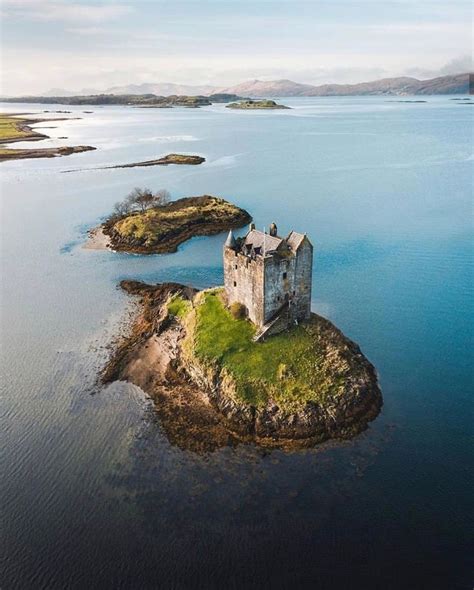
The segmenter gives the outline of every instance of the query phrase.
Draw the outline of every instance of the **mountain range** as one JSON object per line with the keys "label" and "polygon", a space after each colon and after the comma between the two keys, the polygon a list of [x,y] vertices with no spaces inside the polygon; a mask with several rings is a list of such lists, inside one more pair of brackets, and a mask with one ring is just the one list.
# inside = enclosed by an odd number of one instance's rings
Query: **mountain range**
{"label": "mountain range", "polygon": [[253,80],[228,87],[218,87],[207,85],[192,85],[168,83],[145,83],[111,87],[105,90],[89,89],[83,89],[79,91],[71,91],[55,88],[47,92],[42,96],[71,96],[100,94],[131,95],[139,95],[152,94],[159,96],[184,95],[192,96],[199,95],[207,96],[217,93],[232,94],[254,98],[302,96],[401,95],[457,94],[470,93],[470,73],[443,76],[426,80],[421,80],[411,77],[404,77],[386,78],[374,81],[354,84],[326,84],[318,86],[294,82],[286,79],[269,81]]}
{"label": "mountain range", "polygon": [[458,74],[445,76],[427,80],[420,80],[410,77],[387,78],[369,82],[354,84],[327,84],[318,86],[296,83],[289,80],[263,81],[255,80],[225,88],[219,89],[219,92],[229,93],[252,97],[289,96],[323,96],[346,95],[408,95],[431,94],[448,94],[469,93],[469,74]]}

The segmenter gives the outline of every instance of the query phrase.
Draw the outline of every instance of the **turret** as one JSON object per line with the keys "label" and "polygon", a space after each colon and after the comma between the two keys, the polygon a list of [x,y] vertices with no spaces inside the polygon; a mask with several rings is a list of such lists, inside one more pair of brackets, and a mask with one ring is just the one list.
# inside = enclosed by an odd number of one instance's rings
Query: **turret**
{"label": "turret", "polygon": [[237,243],[233,234],[233,232],[234,231],[230,230],[227,238],[225,243],[225,247],[235,249],[237,245]]}

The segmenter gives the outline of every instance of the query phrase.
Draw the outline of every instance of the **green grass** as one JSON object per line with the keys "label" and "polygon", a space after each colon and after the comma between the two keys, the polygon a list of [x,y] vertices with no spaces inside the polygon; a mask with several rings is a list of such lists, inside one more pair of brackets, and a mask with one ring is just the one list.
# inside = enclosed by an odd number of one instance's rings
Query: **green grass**
{"label": "green grass", "polygon": [[18,128],[18,124],[22,122],[22,119],[16,119],[10,116],[0,115],[0,140],[9,139],[13,139],[30,136],[32,132],[25,131]]}
{"label": "green grass", "polygon": [[192,306],[190,301],[185,300],[179,296],[174,296],[169,300],[167,308],[169,313],[174,316],[181,318],[184,318],[190,310]]}
{"label": "green grass", "polygon": [[344,382],[343,374],[346,367],[335,358],[328,362],[326,349],[308,326],[298,326],[287,332],[272,337],[263,342],[254,342],[255,327],[250,321],[242,319],[234,319],[223,303],[220,292],[216,290],[205,293],[196,309],[196,320],[193,326],[194,346],[193,354],[203,363],[216,362],[231,374],[236,384],[236,395],[243,401],[259,407],[265,405],[270,397],[281,407],[293,412],[311,400],[322,404],[328,394],[334,395],[338,393]]}

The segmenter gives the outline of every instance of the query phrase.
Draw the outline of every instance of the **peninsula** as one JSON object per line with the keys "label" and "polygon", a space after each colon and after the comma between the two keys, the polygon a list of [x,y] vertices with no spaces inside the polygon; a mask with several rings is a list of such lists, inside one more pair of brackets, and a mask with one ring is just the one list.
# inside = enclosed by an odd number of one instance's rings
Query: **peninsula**
{"label": "peninsula", "polygon": [[128,337],[119,345],[102,375],[103,383],[125,379],[139,385],[155,399],[157,412],[171,442],[194,451],[206,451],[240,441],[254,442],[266,447],[301,448],[334,438],[350,438],[364,430],[380,411],[382,400],[375,370],[356,344],[343,335],[333,324],[310,310],[312,262],[312,245],[304,234],[293,232],[286,238],[279,238],[273,225],[269,235],[251,228],[244,239],[237,240],[230,234],[224,248],[224,286],[199,292],[187,286],[171,283],[153,286],[134,281],[122,281],[121,287],[129,293],[140,297],[141,310]]}
{"label": "peninsula", "polygon": [[290,109],[290,107],[276,103],[274,100],[264,99],[266,100],[256,100],[248,99],[238,102],[234,102],[227,105],[226,104],[226,108],[246,110],[267,109],[271,110],[276,109]]}
{"label": "peninsula", "polygon": [[100,169],[106,169],[129,168],[136,167],[165,166],[172,164],[179,165],[199,165],[206,161],[204,157],[195,155],[178,154],[172,153],[157,159],[134,163],[117,165],[105,167]]}
{"label": "peninsula", "polygon": [[[46,135],[38,132],[31,128],[31,124],[68,120],[63,118],[59,119],[38,119],[22,117],[18,117],[10,114],[0,114],[0,144],[7,144],[26,141],[38,141],[50,138]],[[22,149],[0,148],[0,162],[8,160],[34,158],[49,158],[68,155],[97,149],[91,146],[61,146],[59,147],[32,149]]]}
{"label": "peninsula", "polygon": [[91,231],[92,247],[96,244],[100,247],[107,247],[116,251],[143,254],[170,253],[175,252],[180,244],[195,236],[213,235],[234,228],[241,227],[251,220],[250,215],[244,210],[223,199],[207,195],[183,198],[169,202],[168,191],[160,191],[154,194],[148,189],[135,189],[124,201],[116,204],[114,213],[105,223]]}

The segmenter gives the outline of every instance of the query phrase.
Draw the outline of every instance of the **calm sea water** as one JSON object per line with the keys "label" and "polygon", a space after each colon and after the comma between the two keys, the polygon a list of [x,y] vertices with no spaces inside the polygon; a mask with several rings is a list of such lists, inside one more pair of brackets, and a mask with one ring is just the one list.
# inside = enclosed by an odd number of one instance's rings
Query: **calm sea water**
{"label": "calm sea water", "polygon": [[[445,97],[430,97],[422,104],[393,102],[380,98],[285,99],[293,110],[278,112],[232,112],[220,105],[194,110],[152,110],[117,107],[65,107],[81,120],[40,124],[52,138],[35,146],[91,144],[97,151],[56,159],[2,163],[2,388],[1,469],[0,490],[2,554],[0,586],[5,589],[75,588],[363,588],[452,589],[472,587],[472,563],[469,544],[472,533],[473,258],[472,245],[472,108]],[[264,452],[252,446],[229,447],[202,457],[170,445],[144,394],[131,384],[117,383],[101,390],[96,384],[97,373],[107,357],[107,344],[118,334],[131,306],[116,286],[123,277],[155,282],[174,280],[205,288],[222,282],[221,249],[224,236],[194,239],[172,255],[144,257],[82,250],[86,230],[99,222],[134,187],[167,188],[175,198],[206,193],[223,196],[248,209],[260,228],[275,220],[282,235],[292,229],[308,232],[315,246],[313,307],[355,339],[378,369],[385,402],[382,413],[367,431],[350,443],[332,444],[304,452]],[[205,155],[204,166],[110,170],[94,170],[100,166],[151,159],[173,151]],[[3,105],[4,112],[39,112],[57,109],[50,105]]]}

